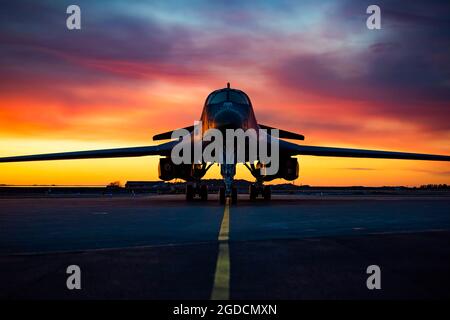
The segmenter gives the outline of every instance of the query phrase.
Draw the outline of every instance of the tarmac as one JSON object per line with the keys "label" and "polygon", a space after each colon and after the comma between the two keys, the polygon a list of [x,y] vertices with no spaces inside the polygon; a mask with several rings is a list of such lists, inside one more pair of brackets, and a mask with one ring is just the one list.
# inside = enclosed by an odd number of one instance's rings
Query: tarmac
{"label": "tarmac", "polygon": [[[441,299],[450,297],[450,196],[356,195],[274,195],[271,202],[245,200],[248,195],[241,195],[237,205],[219,205],[215,195],[210,195],[210,201],[186,203],[182,195],[155,195],[151,196],[109,196],[14,197],[0,198],[0,299],[17,299]],[[68,265],[78,265],[81,270],[82,290],[67,290]],[[366,283],[369,274],[365,271],[369,265],[378,265],[381,271],[381,290],[368,290]]]}

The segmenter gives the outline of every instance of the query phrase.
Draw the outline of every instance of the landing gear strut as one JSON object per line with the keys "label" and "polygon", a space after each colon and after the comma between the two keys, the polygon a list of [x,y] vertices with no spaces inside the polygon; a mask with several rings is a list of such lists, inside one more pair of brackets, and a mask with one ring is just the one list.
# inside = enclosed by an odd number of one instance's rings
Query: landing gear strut
{"label": "landing gear strut", "polygon": [[249,194],[250,200],[256,200],[260,194],[263,198],[263,199],[267,201],[271,199],[271,190],[270,186],[265,186],[263,185],[264,179],[258,166],[255,166],[253,163],[249,165],[246,163],[244,164],[251,173],[256,179],[255,183],[251,184],[249,187]]}
{"label": "landing gear strut", "polygon": [[256,183],[250,185],[249,188],[249,192],[250,200],[256,200],[258,196],[258,195],[262,195],[263,199],[267,201],[271,199],[271,190],[270,186],[264,186],[260,183],[256,182]]}
{"label": "landing gear strut", "polygon": [[225,187],[220,187],[219,190],[219,203],[221,204],[225,204],[226,200],[225,191]]}
{"label": "landing gear strut", "polygon": [[199,191],[200,199],[203,201],[207,201],[208,197],[208,189],[207,185],[203,184],[200,187],[200,193]]}
{"label": "landing gear strut", "polygon": [[237,202],[237,196],[238,194],[236,186],[233,186],[231,192],[231,204],[236,204]]}
{"label": "landing gear strut", "polygon": [[[219,188],[219,202],[224,205],[227,197],[231,200],[231,204],[237,204],[237,195],[238,195],[236,186],[233,184],[236,171],[236,164],[221,164],[221,174],[224,180],[224,186]],[[259,170],[252,163],[249,167],[246,163],[246,166],[256,178],[256,182],[250,185],[249,190],[250,200],[256,200],[259,195],[261,195],[263,199],[267,201],[271,199],[271,190],[270,186],[263,186],[263,177],[259,174]]]}
{"label": "landing gear strut", "polygon": [[187,202],[188,201],[193,201],[196,195],[197,196],[203,201],[206,201],[208,198],[208,188],[206,184],[202,184],[198,182],[195,183],[188,183],[186,186],[186,193],[185,193]]}
{"label": "landing gear strut", "polygon": [[266,185],[265,187],[264,185],[263,192],[263,199],[267,201],[271,199],[271,190],[270,186]]}
{"label": "landing gear strut", "polygon": [[234,164],[222,164],[221,167],[221,174],[224,180],[224,182],[225,186],[220,188],[219,191],[219,201],[222,205],[226,202],[226,198],[230,198],[231,200],[231,204],[236,204],[237,202],[237,190],[236,186],[233,185],[233,182],[234,176],[236,172],[236,165]]}
{"label": "landing gear strut", "polygon": [[[231,204],[237,204],[237,198],[238,194],[237,189],[235,186],[232,186],[231,189],[231,194],[229,197],[231,201]],[[227,198],[225,194],[226,192],[225,187],[220,187],[219,192],[219,200],[220,204],[225,204]]]}

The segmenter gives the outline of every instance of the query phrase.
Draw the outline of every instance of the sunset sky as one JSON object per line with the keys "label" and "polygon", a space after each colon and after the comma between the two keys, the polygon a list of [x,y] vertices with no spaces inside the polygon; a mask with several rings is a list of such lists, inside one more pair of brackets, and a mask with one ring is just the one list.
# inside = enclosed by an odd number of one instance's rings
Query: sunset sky
{"label": "sunset sky", "polygon": [[[450,155],[450,2],[446,1],[207,1],[50,1],[2,1],[0,15],[0,156],[148,145],[156,144],[150,139],[154,134],[189,125],[199,119],[205,98],[213,90],[224,87],[227,81],[250,95],[258,122],[306,135],[304,144],[430,153]],[[316,185],[417,185],[431,183],[450,183],[450,164],[443,162],[335,158],[300,156],[300,178],[294,183]],[[104,184],[117,180],[157,180],[158,157],[8,163],[0,165],[0,184]],[[368,30],[366,26],[366,6],[377,3],[381,8],[382,30]],[[66,29],[66,7],[77,3],[81,8],[81,30]],[[237,178],[251,178],[245,168],[239,168]],[[218,168],[214,167],[206,177],[218,177]]]}

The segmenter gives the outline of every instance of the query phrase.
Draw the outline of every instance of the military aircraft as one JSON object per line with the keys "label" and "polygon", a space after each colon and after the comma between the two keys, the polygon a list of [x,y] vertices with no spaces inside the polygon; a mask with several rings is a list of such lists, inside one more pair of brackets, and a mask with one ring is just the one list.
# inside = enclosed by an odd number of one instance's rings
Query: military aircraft
{"label": "military aircraft", "polygon": [[[187,181],[186,192],[186,199],[190,201],[197,197],[203,200],[207,200],[208,196],[207,184],[200,182],[213,163],[174,164],[171,158],[171,150],[180,141],[171,139],[174,130],[155,135],[152,140],[171,140],[160,145],[110,149],[17,156],[0,158],[0,162],[11,162],[57,160],[153,156],[162,156],[159,160],[159,178],[166,181],[177,178]],[[279,178],[292,181],[299,177],[299,165],[296,156],[308,155],[315,156],[399,159],[445,161],[450,161],[450,156],[386,151],[300,145],[289,142],[283,139],[304,140],[304,135],[279,129],[279,171],[274,175],[264,175],[264,163],[257,161],[251,163],[243,162],[256,180],[250,187],[249,196],[252,201],[259,196],[268,201],[271,197],[270,185],[264,186],[264,182]],[[209,94],[204,104],[201,120],[203,131],[212,128],[222,130],[240,128],[244,130],[251,129],[257,130],[262,129],[270,130],[275,128],[257,122],[249,96],[241,90],[231,89],[229,82],[226,88],[216,90]],[[224,180],[224,186],[219,189],[219,202],[224,203],[229,197],[232,203],[237,203],[237,188],[232,184],[236,171],[236,164],[229,164],[221,163],[221,174]],[[194,125],[183,128],[193,137]]]}

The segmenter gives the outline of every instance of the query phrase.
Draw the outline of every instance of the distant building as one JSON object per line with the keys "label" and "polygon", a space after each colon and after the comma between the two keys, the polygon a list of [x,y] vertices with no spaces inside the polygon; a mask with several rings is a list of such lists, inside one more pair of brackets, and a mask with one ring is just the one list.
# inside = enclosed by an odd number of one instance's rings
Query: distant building
{"label": "distant building", "polygon": [[127,181],[125,185],[125,188],[130,189],[151,189],[159,187],[165,187],[165,182],[163,181]]}

